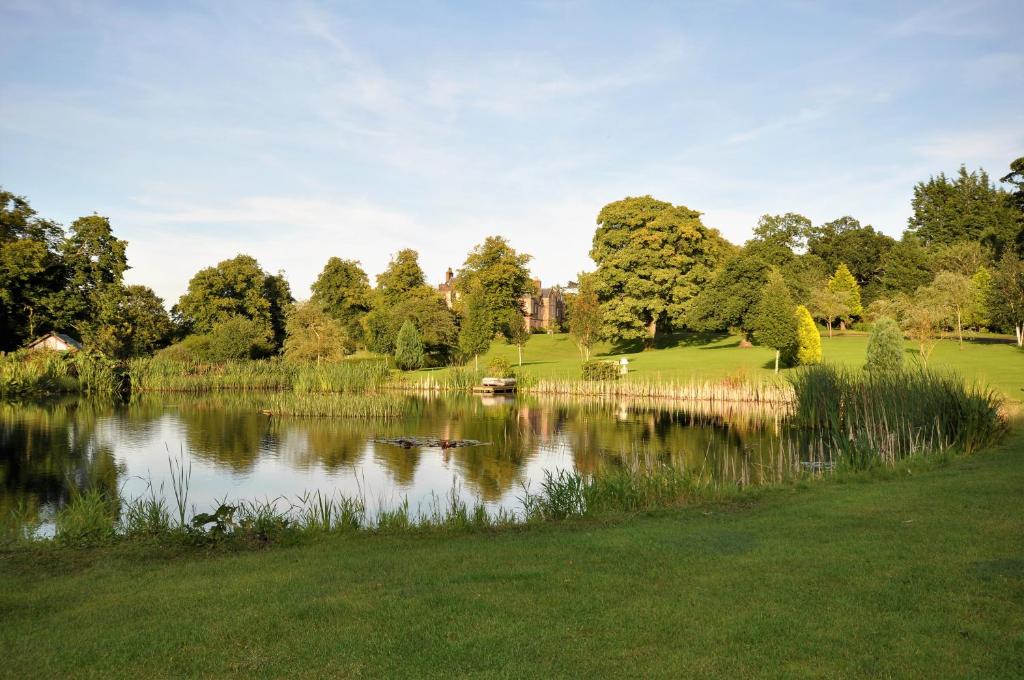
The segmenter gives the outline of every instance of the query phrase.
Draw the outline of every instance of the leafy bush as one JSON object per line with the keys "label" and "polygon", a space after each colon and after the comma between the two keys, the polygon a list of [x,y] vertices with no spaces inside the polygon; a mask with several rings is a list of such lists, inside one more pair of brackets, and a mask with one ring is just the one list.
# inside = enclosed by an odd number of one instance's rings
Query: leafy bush
{"label": "leafy bush", "polygon": [[866,370],[872,373],[886,373],[898,371],[902,368],[904,360],[904,340],[902,332],[897,322],[889,318],[882,318],[874,326],[868,339]]}
{"label": "leafy bush", "polygon": [[619,376],[619,369],[617,364],[606,361],[593,360],[584,363],[582,369],[582,378],[586,381],[604,381],[617,380]]}
{"label": "leafy bush", "polygon": [[510,363],[506,359],[496,357],[490,360],[487,366],[487,377],[504,378],[513,378],[515,375],[513,368]]}

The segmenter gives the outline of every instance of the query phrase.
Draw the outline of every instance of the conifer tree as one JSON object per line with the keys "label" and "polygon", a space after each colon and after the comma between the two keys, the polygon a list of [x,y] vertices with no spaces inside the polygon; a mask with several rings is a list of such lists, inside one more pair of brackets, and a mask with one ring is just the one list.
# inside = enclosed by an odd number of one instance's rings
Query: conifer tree
{"label": "conifer tree", "polygon": [[797,323],[797,347],[796,362],[800,365],[810,365],[820,363],[822,358],[821,338],[816,325],[808,309],[802,305],[798,305],[795,311],[795,315]]}
{"label": "conifer tree", "polygon": [[828,290],[836,294],[846,306],[847,310],[843,320],[848,323],[853,317],[860,316],[863,312],[860,287],[845,263],[840,263],[834,274],[827,283]]}

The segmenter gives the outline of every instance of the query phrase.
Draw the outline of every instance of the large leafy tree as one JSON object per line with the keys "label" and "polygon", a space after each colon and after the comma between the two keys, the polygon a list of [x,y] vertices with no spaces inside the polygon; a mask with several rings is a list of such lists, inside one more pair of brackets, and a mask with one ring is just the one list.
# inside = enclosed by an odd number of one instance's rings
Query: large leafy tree
{"label": "large leafy tree", "polygon": [[316,302],[309,301],[304,303],[293,305],[287,316],[286,337],[283,347],[283,353],[286,361],[307,362],[338,361],[352,349],[348,339],[339,322],[329,314]]}
{"label": "large leafy tree", "polygon": [[944,271],[937,274],[931,286],[934,291],[934,297],[946,311],[947,317],[952,323],[956,329],[960,348],[963,348],[963,323],[970,318],[970,314],[975,298],[975,291],[971,278],[959,273],[948,271]]}
{"label": "large leafy tree", "polygon": [[456,288],[464,297],[471,289],[480,295],[484,313],[491,335],[502,333],[508,337],[506,332],[510,327],[507,322],[511,314],[518,313],[521,318],[524,312],[522,304],[522,297],[534,291],[535,285],[531,279],[528,266],[531,256],[523,253],[517,253],[502,236],[490,236],[471,251],[456,278]]}
{"label": "large leafy tree", "polygon": [[871,225],[863,226],[853,217],[845,216],[812,228],[807,240],[807,251],[809,255],[816,255],[823,260],[827,271],[833,271],[842,263],[846,264],[869,300],[877,296],[878,281],[881,275],[883,258],[895,242],[892,238],[877,231]]}
{"label": "large leafy tree", "polygon": [[727,259],[711,278],[710,283],[703,288],[691,307],[688,325],[696,330],[711,331],[740,330],[748,340],[754,331],[754,310],[761,297],[761,293],[771,266],[762,257],[745,249]]}
{"label": "large leafy tree", "polygon": [[709,278],[725,247],[718,232],[702,225],[699,212],[658,200],[648,196],[628,198],[608,204],[600,212],[590,255],[597,265],[595,276],[604,314],[603,334],[612,339],[623,340],[645,338],[651,343],[659,328],[669,325],[682,325],[699,290]]}
{"label": "large leafy tree", "polygon": [[121,288],[124,272],[128,269],[126,253],[127,243],[115,237],[108,218],[97,215],[78,218],[72,224],[67,238],[61,243],[60,250],[64,285],[57,297],[56,309],[60,325],[82,331],[83,325],[95,317],[101,297],[117,295],[108,288]]}
{"label": "large leafy tree", "polygon": [[350,334],[357,333],[361,319],[370,310],[372,293],[367,275],[358,261],[331,257],[312,286],[312,300],[343,326]]}
{"label": "large leafy tree", "polygon": [[371,311],[363,318],[364,335],[367,347],[372,351],[389,355],[394,354],[398,333],[406,321],[412,321],[420,335],[428,360],[436,364],[447,360],[456,344],[458,332],[454,315],[438,292],[425,284],[425,276],[418,263],[418,254],[413,249],[405,249],[398,252],[392,259],[387,269],[377,277],[377,288],[373,294]]}
{"label": "large leafy tree", "polygon": [[753,231],[754,240],[779,249],[792,255],[793,251],[800,250],[806,245],[806,241],[812,230],[812,223],[810,219],[802,215],[790,212],[782,215],[774,215],[766,214],[761,216]]}
{"label": "large leafy tree", "polygon": [[458,339],[459,350],[464,360],[473,358],[475,370],[479,371],[479,355],[487,351],[494,336],[489,309],[482,291],[478,288],[471,288],[464,293],[464,313]]}
{"label": "large leafy tree", "polygon": [[377,287],[375,293],[378,299],[378,304],[389,305],[399,302],[406,293],[417,288],[424,286],[426,282],[425,275],[418,261],[418,253],[412,249],[404,249],[394,254],[386,270],[376,277]]}
{"label": "large leafy tree", "polygon": [[913,214],[908,220],[908,231],[916,236],[924,246],[945,245],[959,241],[980,241],[997,254],[1014,243],[1022,226],[1022,213],[1013,209],[1008,192],[994,185],[984,170],[969,172],[963,165],[952,179],[942,173],[916,185],[912,201]]}
{"label": "large leafy tree", "polygon": [[0,351],[9,351],[32,339],[39,333],[54,329],[65,330],[56,326],[51,307],[55,296],[62,289],[59,246],[64,233],[56,223],[40,218],[25,198],[0,189]]}
{"label": "large leafy tree", "polygon": [[235,317],[249,319],[266,332],[260,334],[279,343],[284,334],[284,322],[288,307],[292,301],[288,286],[282,275],[269,275],[260,266],[256,258],[242,254],[200,271],[190,280],[186,294],[181,297],[174,311],[188,331],[207,334],[217,325]]}
{"label": "large leafy tree", "polygon": [[882,259],[882,272],[880,280],[882,290],[889,296],[899,293],[911,294],[923,285],[927,285],[933,277],[932,257],[916,238],[908,234],[888,251]]}
{"label": "large leafy tree", "polygon": [[162,300],[150,288],[140,285],[126,286],[106,285],[96,297],[94,315],[80,324],[83,342],[91,349],[95,348],[112,357],[125,358],[150,355],[169,341],[172,330],[171,322]]}

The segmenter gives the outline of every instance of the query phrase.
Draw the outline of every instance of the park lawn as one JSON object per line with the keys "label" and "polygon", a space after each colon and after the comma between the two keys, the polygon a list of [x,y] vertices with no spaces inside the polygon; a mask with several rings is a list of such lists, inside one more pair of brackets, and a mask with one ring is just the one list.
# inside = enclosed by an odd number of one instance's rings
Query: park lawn
{"label": "park lawn", "polygon": [[[662,340],[656,349],[644,351],[638,343],[626,348],[615,348],[606,343],[599,344],[591,354],[594,359],[615,360],[625,356],[629,361],[629,379],[700,380],[718,380],[728,377],[746,377],[754,379],[773,379],[774,351],[764,347],[740,347],[740,337],[720,335],[683,334]],[[994,387],[1013,400],[1024,400],[1024,354],[1010,340],[966,342],[961,350],[954,339],[945,339],[939,342],[930,359],[930,366],[956,370],[970,379],[975,379]],[[542,378],[580,379],[581,359],[577,348],[569,334],[533,335],[524,348],[522,374]],[[822,338],[824,361],[857,367],[864,365],[868,335],[852,334]],[[483,368],[492,357],[501,357],[516,365],[518,360],[517,347],[495,341],[488,353],[480,359]],[[917,361],[917,345],[907,342],[907,362]]]}
{"label": "park lawn", "polygon": [[1024,431],[1019,426],[1001,446],[974,456],[895,473],[762,491],[740,502],[490,534],[331,537],[298,545],[237,553],[124,545],[97,549],[43,549],[0,553],[0,675],[7,677],[654,677],[899,677],[1018,678],[1024,676]]}

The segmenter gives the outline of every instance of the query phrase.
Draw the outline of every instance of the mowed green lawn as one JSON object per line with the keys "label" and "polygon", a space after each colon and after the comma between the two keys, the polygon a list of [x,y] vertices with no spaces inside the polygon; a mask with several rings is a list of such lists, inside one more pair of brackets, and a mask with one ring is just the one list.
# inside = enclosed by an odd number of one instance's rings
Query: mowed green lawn
{"label": "mowed green lawn", "polygon": [[[773,375],[774,351],[763,347],[742,348],[738,337],[702,335],[683,335],[661,341],[657,349],[645,351],[637,345],[618,351],[607,343],[599,344],[591,354],[594,359],[617,359],[624,356],[629,359],[630,379],[717,380],[728,376],[769,377]],[[930,366],[952,369],[988,384],[1015,400],[1024,399],[1024,354],[1010,340],[965,342],[962,350],[954,339],[945,339],[939,342],[930,359]],[[524,348],[522,374],[548,378],[580,379],[580,353],[568,334],[533,335]],[[867,335],[845,335],[822,338],[824,361],[861,367],[865,362]],[[482,368],[491,357],[500,356],[515,364],[518,360],[517,347],[495,342],[487,356],[481,358]],[[917,361],[917,345],[907,342],[907,362]]]}
{"label": "mowed green lawn", "polygon": [[819,483],[764,492],[743,502],[488,535],[336,537],[297,546],[239,553],[180,550],[177,554],[136,545],[103,549],[0,553],[0,675],[11,678],[98,677],[642,677],[1024,678],[1024,435],[1020,429],[998,449],[940,466],[896,473],[885,479]]}

